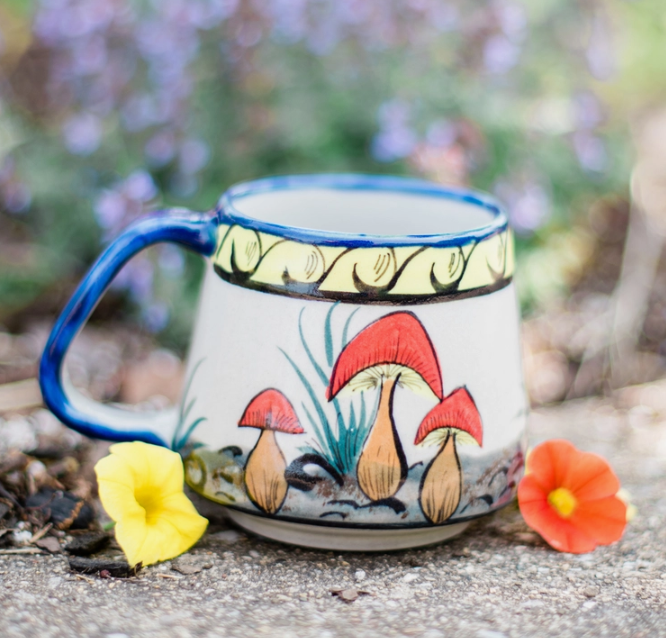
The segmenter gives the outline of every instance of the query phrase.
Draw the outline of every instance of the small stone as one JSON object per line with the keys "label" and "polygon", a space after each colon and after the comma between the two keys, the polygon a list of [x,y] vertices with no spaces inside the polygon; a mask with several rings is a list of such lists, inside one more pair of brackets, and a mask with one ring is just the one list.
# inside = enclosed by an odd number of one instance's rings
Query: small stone
{"label": "small stone", "polygon": [[50,536],[38,540],[34,543],[36,546],[49,552],[53,554],[60,553],[61,551],[61,547],[59,541],[55,538]]}
{"label": "small stone", "polygon": [[60,577],[56,576],[49,578],[47,585],[48,589],[53,590],[58,588],[61,584],[63,579]]}
{"label": "small stone", "polygon": [[583,592],[584,595],[589,598],[593,598],[599,594],[599,589],[591,586],[584,589]]}
{"label": "small stone", "polygon": [[338,593],[338,597],[342,599],[343,601],[348,602],[352,602],[357,599],[359,595],[357,589],[345,589]]}
{"label": "small stone", "polygon": [[14,545],[24,545],[29,542],[33,535],[30,530],[23,530],[20,529],[12,531],[12,538]]}
{"label": "small stone", "polygon": [[354,573],[354,577],[356,581],[363,581],[366,577],[366,572],[363,570],[358,570]]}
{"label": "small stone", "polygon": [[402,580],[406,583],[410,583],[418,579],[419,575],[415,573],[409,573],[404,576]]}
{"label": "small stone", "polygon": [[506,634],[496,631],[484,629],[480,629],[476,634],[477,638],[507,638]]}
{"label": "small stone", "polygon": [[205,569],[212,568],[213,564],[209,557],[187,554],[180,557],[173,562],[172,569],[184,575],[190,575],[198,573]]}

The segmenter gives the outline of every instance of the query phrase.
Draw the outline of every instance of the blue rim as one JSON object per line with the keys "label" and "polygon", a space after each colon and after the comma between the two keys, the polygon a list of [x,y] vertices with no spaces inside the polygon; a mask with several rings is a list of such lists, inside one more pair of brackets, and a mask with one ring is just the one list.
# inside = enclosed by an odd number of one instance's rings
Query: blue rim
{"label": "blue rim", "polygon": [[[437,247],[462,246],[474,241],[480,241],[508,229],[508,218],[503,208],[492,196],[472,190],[442,186],[423,180],[391,176],[352,174],[319,174],[273,177],[238,184],[230,188],[219,200],[217,210],[220,222],[226,224],[237,224],[243,227],[301,242],[320,245],[362,247],[430,246]],[[244,215],[234,205],[237,200],[250,196],[271,192],[312,188],[392,192],[430,197],[469,204],[483,209],[493,216],[492,221],[484,226],[460,233],[453,233],[397,236],[345,233],[288,226],[264,221]]]}

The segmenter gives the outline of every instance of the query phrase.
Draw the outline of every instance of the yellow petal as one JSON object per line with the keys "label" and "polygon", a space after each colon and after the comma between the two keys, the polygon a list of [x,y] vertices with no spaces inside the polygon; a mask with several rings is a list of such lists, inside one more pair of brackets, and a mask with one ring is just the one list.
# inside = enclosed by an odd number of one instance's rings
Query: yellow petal
{"label": "yellow petal", "polygon": [[144,519],[137,517],[129,517],[117,523],[114,529],[116,538],[126,557],[128,562],[132,567],[140,562],[149,563],[144,561],[141,553],[146,543],[149,531]]}
{"label": "yellow petal", "polygon": [[197,513],[193,505],[183,493],[169,496],[163,508],[151,513],[143,522],[135,518],[124,520],[116,526],[116,538],[125,553],[129,563],[133,566],[139,562],[148,565],[176,557],[191,548],[202,536],[209,522]]}
{"label": "yellow petal", "polygon": [[182,540],[186,545],[181,551],[185,551],[199,540],[203,534],[206,528],[208,523],[207,519],[199,515],[195,507],[183,492],[176,494],[169,497],[162,502],[163,510],[158,514],[158,518],[162,521],[167,521],[175,528],[176,528],[181,536]]}
{"label": "yellow petal", "polygon": [[206,529],[208,521],[198,514],[194,506],[183,493],[183,465],[180,455],[160,447],[136,442],[113,445],[110,449],[111,454],[98,462],[95,468],[98,479],[100,499],[106,511],[116,522],[116,538],[132,567],[140,562],[147,565],[173,558],[186,551],[200,539]]}
{"label": "yellow petal", "polygon": [[137,513],[137,507],[143,512],[136,500],[134,474],[125,460],[113,455],[109,455],[98,462],[95,467],[98,483],[100,499],[105,510],[113,520],[117,522],[125,516]]}
{"label": "yellow petal", "polygon": [[110,451],[113,456],[117,456],[125,460],[132,469],[137,490],[148,489],[158,485],[162,494],[182,493],[184,476],[182,460],[179,454],[164,447],[138,442],[112,444]]}

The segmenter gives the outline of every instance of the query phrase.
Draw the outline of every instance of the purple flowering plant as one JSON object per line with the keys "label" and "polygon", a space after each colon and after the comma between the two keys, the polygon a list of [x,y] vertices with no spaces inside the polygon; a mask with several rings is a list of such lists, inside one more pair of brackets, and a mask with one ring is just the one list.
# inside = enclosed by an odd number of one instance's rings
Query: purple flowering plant
{"label": "purple flowering plant", "polygon": [[[57,281],[74,283],[102,245],[146,211],[172,205],[208,209],[226,187],[236,181],[279,173],[341,170],[414,174],[449,184],[468,185],[495,192],[509,207],[522,251],[535,250],[548,230],[569,225],[590,198],[625,187],[627,162],[612,153],[624,136],[605,88],[621,71],[613,38],[615,0],[593,4],[567,0],[535,6],[521,0],[59,0],[0,0],[0,230],[32,251],[49,250],[51,280],[43,275],[32,289],[35,297]],[[174,304],[169,300],[192,296],[200,270],[199,260],[168,246],[151,249],[128,265],[114,285],[148,330],[168,333],[178,342],[192,304]],[[16,290],[18,284],[0,270],[0,289]],[[8,309],[31,303],[23,293]],[[22,269],[18,280],[23,289],[30,270]]]}

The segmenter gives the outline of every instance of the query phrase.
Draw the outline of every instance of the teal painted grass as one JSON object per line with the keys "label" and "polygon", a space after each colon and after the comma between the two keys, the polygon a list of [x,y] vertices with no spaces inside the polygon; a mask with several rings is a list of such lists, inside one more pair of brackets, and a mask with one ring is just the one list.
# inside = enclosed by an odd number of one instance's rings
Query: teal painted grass
{"label": "teal painted grass", "polygon": [[178,422],[172,438],[171,445],[172,450],[179,451],[185,447],[190,437],[198,426],[203,422],[207,420],[206,417],[199,417],[188,423],[191,412],[196,402],[196,397],[188,399],[189,394],[193,380],[198,370],[204,359],[200,359],[195,365],[189,378],[186,383],[184,390],[178,417]]}
{"label": "teal painted grass", "polygon": [[315,357],[303,331],[303,315],[305,308],[301,310],[298,325],[300,340],[311,367],[310,371],[303,371],[288,353],[280,349],[297,375],[309,398],[309,403],[302,402],[302,407],[314,434],[315,439],[312,444],[301,448],[303,452],[320,454],[342,474],[350,474],[354,471],[372,423],[367,407],[364,393],[350,400],[348,408],[344,411],[340,401],[336,398],[330,402],[335,412],[335,419],[331,419],[325,408],[326,404],[325,393],[335,361],[348,341],[349,326],[352,318],[358,309],[351,313],[345,323],[339,342],[340,346],[336,348],[332,325],[332,317],[339,303],[334,303],[326,315],[323,330],[323,342],[326,362],[320,363]]}

